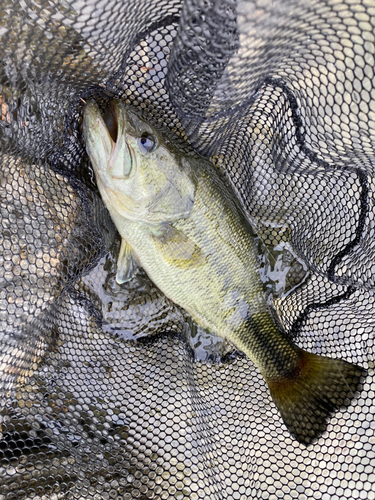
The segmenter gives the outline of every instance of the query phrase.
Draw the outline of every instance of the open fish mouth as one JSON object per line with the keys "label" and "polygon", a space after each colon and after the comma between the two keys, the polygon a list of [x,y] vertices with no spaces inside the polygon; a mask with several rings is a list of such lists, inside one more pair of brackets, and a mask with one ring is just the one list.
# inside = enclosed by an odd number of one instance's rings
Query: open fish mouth
{"label": "open fish mouth", "polygon": [[124,108],[119,106],[117,102],[110,102],[103,114],[95,101],[90,100],[85,107],[83,115],[83,133],[86,144],[86,148],[97,176],[104,182],[106,175],[118,180],[127,178],[137,161],[136,155],[128,143],[126,130],[128,122],[126,112]]}
{"label": "open fish mouth", "polygon": [[107,107],[102,115],[104,122],[106,125],[109,133],[114,143],[118,142],[117,141],[118,133],[118,115],[116,110],[115,103],[114,101],[110,101],[109,105]]}

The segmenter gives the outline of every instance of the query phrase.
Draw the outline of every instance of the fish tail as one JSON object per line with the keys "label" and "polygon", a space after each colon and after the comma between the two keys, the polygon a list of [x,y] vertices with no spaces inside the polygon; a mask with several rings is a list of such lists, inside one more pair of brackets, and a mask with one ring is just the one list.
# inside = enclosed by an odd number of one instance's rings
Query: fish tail
{"label": "fish tail", "polygon": [[276,379],[266,379],[272,397],[279,411],[286,426],[292,435],[301,443],[308,445],[318,439],[325,430],[328,417],[341,407],[349,406],[351,400],[361,388],[361,382],[366,373],[363,368],[339,359],[333,359],[314,354],[298,349],[299,355],[299,360],[296,367],[291,373]]}

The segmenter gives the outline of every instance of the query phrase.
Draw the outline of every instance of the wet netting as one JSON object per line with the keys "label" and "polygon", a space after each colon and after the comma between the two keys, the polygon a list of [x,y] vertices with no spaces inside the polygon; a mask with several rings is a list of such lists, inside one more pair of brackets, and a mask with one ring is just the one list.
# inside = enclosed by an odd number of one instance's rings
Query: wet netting
{"label": "wet netting", "polygon": [[[125,0],[0,0],[0,495],[0,500],[215,499],[375,499],[374,343],[375,323],[375,195],[375,5],[373,0]],[[143,270],[122,286],[115,281],[121,239],[100,195],[83,137],[82,122],[86,103],[94,99],[104,113],[114,98],[141,113],[144,119],[170,137],[187,157],[195,150],[217,175],[225,176],[236,201],[252,228],[263,300],[279,330],[296,345],[309,352],[347,361],[363,369],[360,381],[340,394],[335,408],[322,398],[327,415],[312,439],[301,437],[286,427],[259,367],[234,343],[202,327],[163,293]],[[288,409],[298,423],[299,411],[290,402]],[[233,291],[231,307],[238,304]]]}

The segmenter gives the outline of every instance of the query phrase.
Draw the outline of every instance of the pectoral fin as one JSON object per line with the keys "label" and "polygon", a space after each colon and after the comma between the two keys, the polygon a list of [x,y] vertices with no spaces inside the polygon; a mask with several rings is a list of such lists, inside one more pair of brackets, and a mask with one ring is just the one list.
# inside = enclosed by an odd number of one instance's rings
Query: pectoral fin
{"label": "pectoral fin", "polygon": [[116,279],[117,283],[121,284],[125,282],[129,281],[136,275],[139,270],[139,266],[135,260],[130,247],[124,239],[122,239],[121,244],[120,250],[117,263],[117,268]]}
{"label": "pectoral fin", "polygon": [[159,250],[170,263],[171,264],[177,267],[186,268],[199,266],[205,263],[206,258],[200,248],[196,245],[194,241],[172,226],[169,226],[166,230],[163,235],[159,237],[155,237],[156,244]]}

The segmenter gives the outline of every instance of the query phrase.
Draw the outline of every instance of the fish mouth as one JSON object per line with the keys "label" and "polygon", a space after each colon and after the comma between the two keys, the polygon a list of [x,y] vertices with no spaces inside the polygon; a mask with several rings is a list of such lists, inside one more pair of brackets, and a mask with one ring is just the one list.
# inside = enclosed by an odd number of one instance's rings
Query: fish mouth
{"label": "fish mouth", "polygon": [[107,107],[103,113],[101,113],[103,124],[107,128],[108,137],[111,142],[110,152],[107,165],[107,172],[111,177],[119,180],[128,178],[132,170],[136,165],[136,156],[134,150],[128,143],[126,135],[127,117],[124,110],[120,108],[117,101],[110,101]]}
{"label": "fish mouth", "polygon": [[114,101],[110,101],[109,105],[107,107],[102,115],[103,120],[106,126],[110,136],[114,143],[117,143],[119,125],[118,121],[118,117],[116,107]]}

